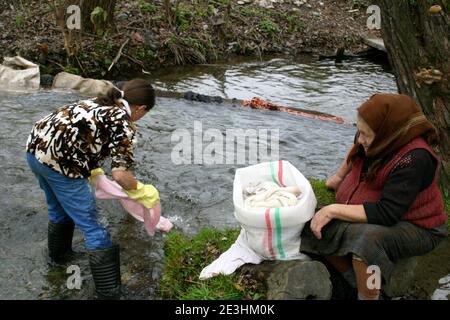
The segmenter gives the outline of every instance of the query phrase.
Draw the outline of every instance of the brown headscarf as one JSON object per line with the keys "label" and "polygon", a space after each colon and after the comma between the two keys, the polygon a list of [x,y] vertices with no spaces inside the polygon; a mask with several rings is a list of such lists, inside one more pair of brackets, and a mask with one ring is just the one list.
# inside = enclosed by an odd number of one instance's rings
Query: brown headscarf
{"label": "brown headscarf", "polygon": [[[375,137],[368,149],[366,156],[373,159],[373,163],[367,175],[366,179],[370,181],[374,178],[376,173],[380,168],[382,159],[387,155],[397,150],[418,136],[422,136],[431,144],[437,143],[438,139],[438,132],[434,126],[428,121],[413,99],[406,95],[400,94],[375,94],[357,109],[359,115],[369,126],[375,132]],[[360,144],[356,142],[349,154],[348,161],[350,163],[354,161],[358,155],[360,148]]]}

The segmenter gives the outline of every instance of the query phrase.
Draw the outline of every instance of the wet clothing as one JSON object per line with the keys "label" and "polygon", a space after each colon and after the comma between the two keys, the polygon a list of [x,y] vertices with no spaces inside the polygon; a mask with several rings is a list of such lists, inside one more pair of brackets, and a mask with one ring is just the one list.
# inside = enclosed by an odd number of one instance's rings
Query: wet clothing
{"label": "wet clothing", "polygon": [[102,249],[111,247],[112,244],[110,235],[106,229],[97,220],[98,213],[94,196],[89,186],[87,179],[77,179],[69,178],[41,163],[31,154],[27,152],[27,161],[29,166],[39,182],[40,187],[45,193],[48,210],[49,220],[56,224],[66,224],[72,220],[83,233],[85,238],[85,244],[87,249]]}
{"label": "wet clothing", "polygon": [[38,161],[69,178],[86,178],[90,176],[90,171],[101,166],[106,157],[111,157],[111,166],[113,170],[118,169],[127,170],[134,164],[133,147],[136,143],[136,130],[125,107],[109,106],[102,106],[91,100],[85,100],[62,108],[38,121],[34,126],[27,141],[27,152],[35,156]]}

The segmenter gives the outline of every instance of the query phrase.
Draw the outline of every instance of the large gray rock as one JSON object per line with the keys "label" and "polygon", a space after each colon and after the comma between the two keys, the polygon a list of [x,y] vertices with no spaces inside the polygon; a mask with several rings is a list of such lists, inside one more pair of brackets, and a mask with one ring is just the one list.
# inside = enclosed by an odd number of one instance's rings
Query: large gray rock
{"label": "large gray rock", "polygon": [[412,287],[414,283],[415,275],[415,271],[418,264],[418,257],[413,257],[411,258],[403,259],[396,262],[390,281],[382,288],[385,293],[390,297],[398,297],[405,296]]}
{"label": "large gray rock", "polygon": [[331,298],[332,294],[332,285],[330,279],[330,275],[326,268],[321,262],[315,261],[287,261],[280,265],[271,272],[267,280],[267,298],[271,300],[327,300]]}
{"label": "large gray rock", "polygon": [[[311,261],[265,261],[258,265],[247,264],[242,267],[243,273],[250,273],[255,280],[265,282],[267,289],[267,298],[272,300],[323,299],[352,300],[356,299],[356,289],[350,287],[338,272],[325,260],[320,259]],[[397,261],[389,283],[383,285],[382,290],[389,298],[413,298],[429,299],[433,290],[437,288],[437,280],[435,287],[431,286],[431,291],[430,296],[424,297],[417,295],[418,288],[427,287],[421,282],[425,282],[424,274],[430,274],[429,268],[437,268],[436,264],[428,262],[433,256],[439,253],[442,257],[442,252],[435,252],[422,257],[414,257]],[[435,276],[448,274],[447,265]]]}
{"label": "large gray rock", "polygon": [[41,75],[41,81],[40,79],[41,86],[49,87],[52,86],[54,78],[52,75],[48,74],[45,74]]}

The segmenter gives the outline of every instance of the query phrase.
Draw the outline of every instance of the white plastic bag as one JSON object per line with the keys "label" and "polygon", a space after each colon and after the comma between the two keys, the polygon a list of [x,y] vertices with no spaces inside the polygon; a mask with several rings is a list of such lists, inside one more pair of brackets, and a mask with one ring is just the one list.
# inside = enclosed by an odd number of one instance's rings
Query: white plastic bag
{"label": "white plastic bag", "polygon": [[[267,162],[236,170],[233,191],[233,199],[235,211],[235,216],[243,228],[249,245],[256,253],[269,260],[284,260],[299,259],[303,255],[299,253],[300,245],[300,235],[305,223],[313,217],[317,201],[310,183],[289,161],[281,161],[274,162]],[[296,206],[276,208],[245,208],[243,190],[249,183],[257,181],[273,181],[282,186],[298,186],[302,194]]]}
{"label": "white plastic bag", "polygon": [[13,57],[5,57],[2,65],[0,65],[0,85],[3,89],[20,90],[38,90],[40,86],[40,70],[38,65],[31,62],[19,56]]}
{"label": "white plastic bag", "polygon": [[106,93],[114,85],[110,82],[105,80],[101,80],[86,78],[76,75],[65,72],[61,72],[56,75],[53,82],[53,89],[70,89],[75,90],[79,92],[88,96],[97,96],[102,93]]}

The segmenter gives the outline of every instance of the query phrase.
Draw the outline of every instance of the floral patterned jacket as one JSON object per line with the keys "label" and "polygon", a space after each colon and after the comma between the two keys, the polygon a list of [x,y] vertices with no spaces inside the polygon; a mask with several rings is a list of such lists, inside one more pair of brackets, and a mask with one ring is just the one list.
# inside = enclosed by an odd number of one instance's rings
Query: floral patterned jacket
{"label": "floral patterned jacket", "polygon": [[136,144],[136,129],[130,118],[129,114],[125,107],[109,106],[102,106],[91,100],[85,100],[74,104],[62,107],[53,113],[36,122],[29,136],[27,143],[27,152],[31,153],[43,164],[70,178],[85,178],[90,176],[90,171],[99,167],[107,157],[111,157],[111,164],[112,170],[127,170],[134,164],[133,149]]}

